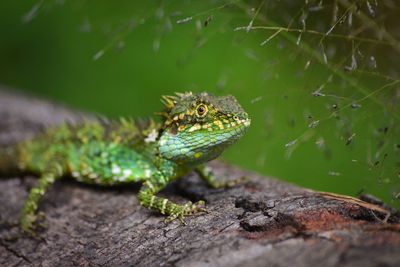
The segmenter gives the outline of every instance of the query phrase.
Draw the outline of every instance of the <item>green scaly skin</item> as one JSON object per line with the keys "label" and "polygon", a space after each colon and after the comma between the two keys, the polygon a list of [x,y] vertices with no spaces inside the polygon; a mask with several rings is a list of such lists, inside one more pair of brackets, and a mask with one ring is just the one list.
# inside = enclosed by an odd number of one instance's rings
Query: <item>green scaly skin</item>
{"label": "green scaly skin", "polygon": [[61,177],[71,177],[81,182],[107,186],[127,183],[142,182],[143,184],[138,196],[141,205],[167,215],[167,222],[178,218],[182,223],[185,216],[205,211],[204,201],[181,205],[155,195],[170,182],[194,170],[211,186],[216,188],[234,185],[238,180],[225,183],[217,180],[210,169],[202,164],[219,156],[223,150],[241,137],[250,124],[250,119],[233,96],[216,97],[206,93],[194,94],[189,92],[174,96],[163,96],[162,100],[166,108],[161,114],[164,120],[158,124],[151,120],[147,121],[122,120],[110,122],[88,122],[81,125],[63,125],[49,130],[35,138],[4,149],[0,153],[0,170],[6,172],[16,171],[36,173],[40,178],[37,185],[31,190],[22,211],[20,224],[23,231],[33,232],[40,200],[52,184]]}

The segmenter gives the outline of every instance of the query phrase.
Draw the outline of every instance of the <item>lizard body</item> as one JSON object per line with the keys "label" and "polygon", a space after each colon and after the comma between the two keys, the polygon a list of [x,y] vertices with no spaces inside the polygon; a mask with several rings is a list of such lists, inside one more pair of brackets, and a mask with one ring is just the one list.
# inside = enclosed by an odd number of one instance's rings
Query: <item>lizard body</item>
{"label": "lizard body", "polygon": [[160,124],[151,120],[143,121],[122,119],[118,121],[106,122],[87,122],[80,125],[71,125],[65,124],[48,130],[31,140],[24,141],[14,146],[5,148],[0,151],[0,172],[15,171],[36,173],[40,178],[37,185],[31,189],[22,211],[20,222],[23,231],[32,231],[36,220],[39,202],[50,186],[58,179],[64,177],[71,177],[81,182],[106,186],[126,183],[143,182],[138,197],[141,205],[167,215],[167,220],[179,219],[183,222],[184,216],[204,211],[204,201],[181,205],[155,195],[170,182],[194,170],[212,187],[222,187],[234,184],[232,181],[227,183],[218,181],[204,163],[219,156],[223,150],[241,137],[250,124],[250,119],[233,96],[213,96],[207,93],[184,93],[173,96],[162,96],[165,108],[161,114],[164,118]]}

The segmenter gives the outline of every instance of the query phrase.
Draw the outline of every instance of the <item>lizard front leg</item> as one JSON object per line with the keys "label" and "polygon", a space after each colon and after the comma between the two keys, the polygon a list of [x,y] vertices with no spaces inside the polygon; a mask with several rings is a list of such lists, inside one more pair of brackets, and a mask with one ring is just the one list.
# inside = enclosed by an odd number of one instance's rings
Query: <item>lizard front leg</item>
{"label": "lizard front leg", "polygon": [[56,162],[52,162],[45,168],[42,175],[38,181],[38,183],[35,187],[30,190],[28,197],[23,207],[20,219],[20,225],[22,230],[27,233],[34,234],[34,228],[37,218],[37,212],[39,203],[42,198],[51,185],[58,179],[62,177],[64,171],[60,164]]}
{"label": "lizard front leg", "polygon": [[205,202],[201,200],[195,203],[190,202],[190,201],[183,205],[177,204],[167,199],[156,196],[156,193],[165,187],[167,183],[159,183],[160,179],[152,179],[145,182],[144,183],[138,195],[139,200],[141,205],[145,207],[159,212],[168,216],[165,221],[169,222],[178,219],[185,225],[184,217],[188,215],[192,215],[199,212],[206,212],[205,206]]}
{"label": "lizard front leg", "polygon": [[236,185],[244,182],[248,180],[245,176],[236,179],[224,181],[219,180],[213,173],[211,168],[204,165],[200,165],[195,168],[196,173],[205,181],[207,182],[207,184],[213,188],[225,188],[232,187]]}

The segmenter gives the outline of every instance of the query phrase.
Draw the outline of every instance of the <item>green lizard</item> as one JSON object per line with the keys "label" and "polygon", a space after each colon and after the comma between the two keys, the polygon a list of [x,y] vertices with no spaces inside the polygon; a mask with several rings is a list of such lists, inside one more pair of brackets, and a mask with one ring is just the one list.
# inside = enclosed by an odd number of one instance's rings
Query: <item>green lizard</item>
{"label": "green lizard", "polygon": [[23,231],[32,232],[36,222],[39,202],[51,185],[61,177],[71,177],[81,182],[100,185],[112,185],[137,182],[143,183],[138,196],[141,205],[167,215],[167,221],[178,219],[184,223],[184,216],[204,211],[205,201],[181,205],[155,195],[169,183],[193,170],[212,187],[218,188],[235,184],[239,179],[229,182],[221,182],[217,180],[210,169],[202,164],[219,156],[223,150],[241,137],[250,124],[249,117],[233,96],[214,96],[207,93],[194,94],[189,92],[172,96],[162,96],[165,108],[160,114],[163,118],[162,123],[156,123],[152,120],[144,121],[122,119],[118,121],[100,122],[87,122],[80,125],[71,125],[65,124],[48,130],[33,139],[0,150],[0,170],[4,172],[20,171],[37,174],[40,178],[36,187],[31,189],[22,211],[20,225]]}

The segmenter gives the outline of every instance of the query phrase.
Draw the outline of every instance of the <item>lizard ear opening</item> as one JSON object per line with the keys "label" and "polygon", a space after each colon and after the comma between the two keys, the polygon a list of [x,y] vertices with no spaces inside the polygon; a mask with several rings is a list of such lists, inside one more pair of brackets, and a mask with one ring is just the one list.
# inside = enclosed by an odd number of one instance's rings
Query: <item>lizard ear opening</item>
{"label": "lizard ear opening", "polygon": [[174,123],[174,124],[171,125],[169,131],[170,134],[175,135],[178,133],[178,125]]}

